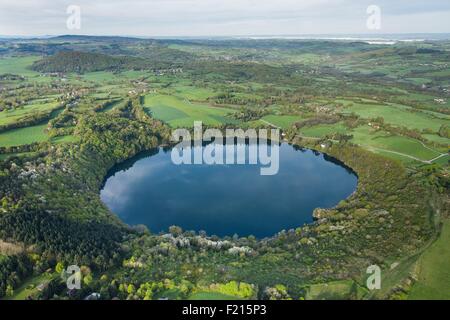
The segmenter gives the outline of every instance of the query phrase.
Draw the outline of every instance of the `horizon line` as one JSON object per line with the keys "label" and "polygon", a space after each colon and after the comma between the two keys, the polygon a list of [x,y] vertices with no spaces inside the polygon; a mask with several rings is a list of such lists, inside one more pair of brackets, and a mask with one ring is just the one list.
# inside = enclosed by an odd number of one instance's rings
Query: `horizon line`
{"label": "horizon line", "polygon": [[410,35],[450,35],[450,32],[406,32],[384,33],[316,33],[288,34],[247,34],[225,35],[141,35],[119,34],[76,34],[64,33],[28,35],[4,35],[0,34],[0,38],[50,38],[67,36],[94,37],[116,37],[145,39],[158,38],[241,38],[264,37],[310,37],[333,36],[362,36],[371,37],[390,36],[401,35],[405,36]]}

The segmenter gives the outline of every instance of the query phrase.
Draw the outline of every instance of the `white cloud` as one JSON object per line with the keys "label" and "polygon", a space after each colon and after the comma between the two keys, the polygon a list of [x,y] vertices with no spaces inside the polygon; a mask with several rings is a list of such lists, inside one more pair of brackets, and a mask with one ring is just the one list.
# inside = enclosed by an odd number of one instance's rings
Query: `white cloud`
{"label": "white cloud", "polygon": [[113,34],[151,36],[164,35],[236,35],[326,33],[367,33],[366,24],[366,7],[373,2],[382,8],[382,17],[387,21],[381,31],[386,33],[405,32],[450,32],[450,2],[446,0],[430,0],[425,2],[417,0],[399,0],[395,1],[383,0],[374,1],[364,0],[240,0],[110,0],[91,1],[87,0],[64,0],[60,1],[40,0],[0,0],[0,34],[19,35],[65,34],[70,32],[66,28],[66,9],[69,4],[80,5],[82,12],[82,34]]}

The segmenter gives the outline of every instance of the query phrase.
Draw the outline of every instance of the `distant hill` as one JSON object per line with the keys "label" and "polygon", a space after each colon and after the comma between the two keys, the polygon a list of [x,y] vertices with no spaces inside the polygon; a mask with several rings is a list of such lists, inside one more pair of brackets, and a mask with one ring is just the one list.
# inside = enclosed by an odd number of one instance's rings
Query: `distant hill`
{"label": "distant hill", "polygon": [[73,51],[62,51],[52,56],[46,57],[41,60],[35,62],[32,66],[33,70],[41,72],[71,72],[82,73],[96,71],[111,70],[132,69],[148,67],[148,63],[143,59],[133,57],[117,56],[112,56],[96,53]]}
{"label": "distant hill", "polygon": [[192,60],[192,55],[181,51],[157,46],[151,46],[151,49],[140,57],[126,55],[109,55],[101,53],[92,52],[70,51],[61,51],[35,62],[31,67],[35,71],[46,73],[51,72],[70,72],[81,73],[106,70],[111,71],[130,70],[157,69],[179,67],[187,62]]}
{"label": "distant hill", "polygon": [[51,37],[50,40],[67,41],[91,41],[102,42],[100,41],[109,42],[115,42],[113,41],[122,42],[141,42],[145,41],[150,42],[154,42],[154,40],[152,39],[148,39],[132,37],[118,36],[97,36],[77,35],[61,35],[59,36]]}

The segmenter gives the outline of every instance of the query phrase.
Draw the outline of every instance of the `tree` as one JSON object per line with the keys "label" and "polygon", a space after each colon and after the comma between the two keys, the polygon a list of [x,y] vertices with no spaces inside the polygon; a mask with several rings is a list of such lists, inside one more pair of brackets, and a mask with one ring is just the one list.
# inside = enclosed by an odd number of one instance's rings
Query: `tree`
{"label": "tree", "polygon": [[169,231],[172,235],[177,236],[181,234],[182,234],[182,228],[178,226],[170,226],[169,229]]}
{"label": "tree", "polygon": [[438,133],[440,137],[450,138],[450,129],[448,125],[443,124],[440,128]]}
{"label": "tree", "polygon": [[128,295],[129,294],[133,294],[135,292],[135,288],[133,284],[129,284],[127,288]]}
{"label": "tree", "polygon": [[90,273],[88,274],[85,276],[84,275],[83,281],[86,286],[89,286],[92,282],[93,278],[91,274]]}
{"label": "tree", "polygon": [[55,268],[55,271],[58,273],[62,273],[65,269],[64,264],[62,262],[58,262]]}
{"label": "tree", "polygon": [[6,296],[10,297],[14,295],[14,290],[12,286],[13,285],[8,284],[10,285],[7,285],[6,292]]}

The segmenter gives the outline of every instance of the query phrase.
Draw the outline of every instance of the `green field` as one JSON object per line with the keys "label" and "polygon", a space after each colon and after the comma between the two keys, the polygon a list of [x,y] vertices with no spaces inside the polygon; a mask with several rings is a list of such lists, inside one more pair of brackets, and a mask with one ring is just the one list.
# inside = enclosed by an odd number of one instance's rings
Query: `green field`
{"label": "green field", "polygon": [[44,131],[48,124],[37,125],[28,127],[9,130],[0,134],[0,147],[6,147],[15,146],[34,143],[35,142],[40,142],[48,140],[48,135]]}
{"label": "green field", "polygon": [[51,274],[43,273],[43,274],[31,278],[24,282],[23,283],[20,287],[14,290],[14,295],[11,297],[7,297],[6,300],[23,300],[27,299],[27,297],[34,293],[35,293],[39,290],[36,287],[43,283],[45,283],[51,280],[52,279],[52,275]]}
{"label": "green field", "polygon": [[268,124],[269,123],[281,128],[286,129],[290,128],[296,122],[300,120],[300,116],[280,115],[268,115],[266,116],[265,116],[261,119],[264,124]]}
{"label": "green field", "polygon": [[90,81],[98,83],[103,83],[118,80],[117,76],[114,73],[105,71],[100,71],[96,72],[90,72],[82,75],[81,78],[84,80]]}
{"label": "green field", "polygon": [[355,298],[359,298],[359,299],[367,293],[367,290],[361,287],[351,280],[344,280],[340,281],[336,281],[325,283],[318,284],[314,284],[308,287],[305,298],[307,300],[336,300]]}
{"label": "green field", "polygon": [[185,99],[200,101],[205,101],[207,98],[215,96],[215,92],[211,90],[205,88],[201,88],[190,86],[177,86],[175,90],[175,95],[179,96]]}
{"label": "green field", "polygon": [[[384,152],[386,155],[390,153],[385,150],[403,154],[423,160],[430,160],[440,155],[439,152],[431,150],[423,145],[422,145],[420,141],[406,137],[389,135],[382,132],[374,132],[369,126],[364,126],[356,128],[352,131],[353,137],[352,142],[360,145],[370,150]],[[398,158],[398,153],[394,158]]]}
{"label": "green field", "polygon": [[335,124],[325,124],[309,127],[305,127],[301,129],[300,130],[303,135],[310,137],[323,137],[329,134],[336,133],[352,133],[341,123],[337,123]]}
{"label": "green field", "polygon": [[28,77],[33,76],[38,76],[39,73],[29,69],[33,62],[39,60],[41,57],[33,56],[26,56],[24,57],[16,57],[0,58],[0,74],[6,73],[19,75]]}
{"label": "green field", "polygon": [[448,148],[450,148],[450,139],[433,134],[424,134],[423,136],[427,139],[434,142],[444,145],[447,145]]}
{"label": "green field", "polygon": [[418,263],[419,269],[419,274],[417,283],[415,283],[408,297],[410,300],[435,299],[450,299],[450,270],[449,266],[450,256],[450,220],[446,220],[443,226],[441,235],[436,242],[432,244],[430,248],[423,254]]}
{"label": "green field", "polygon": [[396,126],[402,126],[407,128],[420,130],[425,129],[430,129],[434,131],[438,131],[441,125],[444,124],[450,125],[450,121],[445,119],[437,118],[422,112],[414,112],[411,108],[391,105],[365,104],[361,104],[347,100],[341,100],[338,102],[343,102],[346,107],[346,112],[353,112],[363,118],[370,119],[379,117],[383,117],[385,122]]}
{"label": "green field", "polygon": [[231,113],[232,109],[214,107],[204,104],[195,103],[174,96],[164,95],[147,95],[145,98],[144,108],[152,114],[152,116],[163,121],[168,123],[171,127],[192,127],[195,120],[196,121],[201,121],[205,124],[212,125],[218,125],[228,123],[235,123],[236,121],[226,115]]}
{"label": "green field", "polygon": [[25,118],[31,116],[40,112],[46,112],[54,109],[58,107],[59,102],[50,102],[48,103],[34,103],[19,107],[12,110],[7,110],[0,112],[0,125],[5,125],[17,122],[19,122]]}

